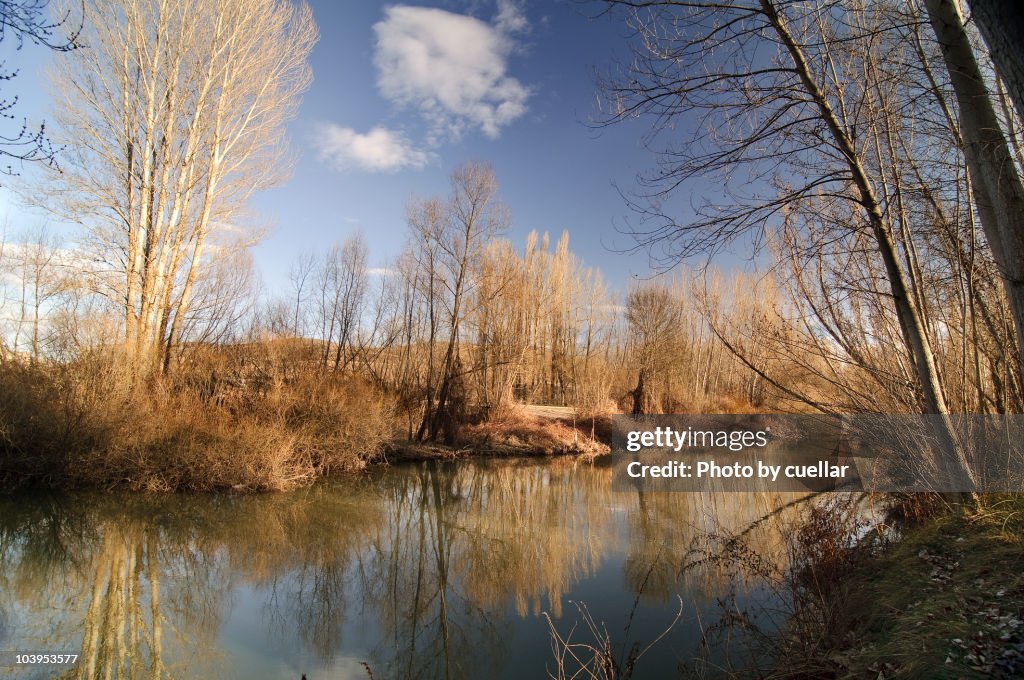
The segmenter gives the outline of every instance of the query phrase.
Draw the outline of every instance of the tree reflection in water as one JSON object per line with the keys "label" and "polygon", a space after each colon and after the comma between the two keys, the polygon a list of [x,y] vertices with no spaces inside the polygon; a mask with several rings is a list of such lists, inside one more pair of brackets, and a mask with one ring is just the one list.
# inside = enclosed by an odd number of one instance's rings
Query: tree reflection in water
{"label": "tree reflection in water", "polygon": [[[714,565],[680,574],[695,538],[710,532],[738,530],[792,498],[769,494],[650,494],[610,492],[610,469],[561,461],[502,460],[400,466],[302,492],[254,497],[215,495],[142,496],[77,494],[0,498],[0,638],[7,649],[78,650],[82,660],[66,677],[103,678],[222,677],[367,677],[361,662],[366,660],[377,678],[453,678],[542,672],[550,650],[542,611],[561,619],[567,600],[598,591],[605,608],[627,614],[636,597],[645,605],[674,607],[679,592],[690,610],[714,601],[728,575]],[[784,555],[784,513],[762,525],[752,539],[762,551]]]}
{"label": "tree reflection in water", "polygon": [[363,575],[367,601],[377,612],[386,634],[373,656],[386,677],[469,678],[478,667],[502,668],[510,651],[501,644],[509,626],[505,607],[511,604],[519,616],[538,615],[543,607],[560,612],[565,598],[574,583],[591,575],[609,535],[607,505],[600,511],[590,503],[609,494],[607,481],[593,475],[574,476],[570,470],[528,462],[504,461],[460,466],[425,464],[412,475],[391,476],[383,488],[393,512],[383,534],[376,539]]}

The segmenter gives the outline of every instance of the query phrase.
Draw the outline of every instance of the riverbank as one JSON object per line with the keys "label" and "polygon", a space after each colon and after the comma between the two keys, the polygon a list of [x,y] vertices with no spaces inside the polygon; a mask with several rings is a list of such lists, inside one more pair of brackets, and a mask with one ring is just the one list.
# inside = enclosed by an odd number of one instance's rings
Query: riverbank
{"label": "riverbank", "polygon": [[264,492],[297,489],[336,474],[357,472],[369,466],[404,460],[477,456],[595,455],[609,451],[610,423],[607,417],[576,421],[572,409],[555,407],[538,410],[512,405],[496,413],[461,424],[455,445],[407,442],[392,398],[375,386],[346,374],[307,372],[293,374],[265,372],[231,382],[220,379],[216,370],[186,372],[143,386],[134,386],[119,364],[103,357],[70,365],[9,362],[0,365],[0,483],[2,490],[30,486],[61,489],[83,487],[163,492],[192,491]]}
{"label": "riverbank", "polygon": [[610,453],[611,421],[608,415],[578,419],[573,416],[573,409],[566,407],[515,406],[486,421],[461,427],[460,441],[454,445],[397,440],[383,446],[383,462],[390,463],[426,460],[444,460],[474,457],[534,457],[574,455],[589,458]]}
{"label": "riverbank", "polygon": [[[841,561],[847,566],[829,575],[833,582],[805,588],[800,596],[808,600],[797,607],[787,635],[805,638],[780,641],[786,662],[776,672],[777,677],[887,678],[1007,678],[1024,676],[1024,494],[983,498],[977,509],[922,507],[920,498],[898,501],[889,512],[894,524],[885,530],[895,537],[848,549],[855,552]],[[805,639],[813,621],[821,634],[816,640]]]}

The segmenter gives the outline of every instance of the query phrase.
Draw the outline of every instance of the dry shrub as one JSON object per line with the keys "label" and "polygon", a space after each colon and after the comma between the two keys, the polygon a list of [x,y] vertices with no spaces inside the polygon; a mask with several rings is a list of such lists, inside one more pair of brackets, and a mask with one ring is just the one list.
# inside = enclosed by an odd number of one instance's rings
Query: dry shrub
{"label": "dry shrub", "polygon": [[70,433],[61,415],[61,404],[44,396],[59,394],[57,387],[58,378],[31,366],[5,360],[0,366],[0,454],[0,460],[6,479],[41,476],[47,469],[56,471],[63,468],[65,443]]}
{"label": "dry shrub", "polygon": [[827,601],[843,582],[844,578],[862,563],[869,553],[862,539],[871,522],[866,518],[856,497],[827,495],[822,497],[820,501],[805,506],[799,525],[790,542],[791,564],[795,565],[792,577],[795,587],[807,590],[814,602]]}
{"label": "dry shrub", "polygon": [[111,429],[110,419],[103,408],[121,383],[116,374],[118,361],[98,362],[88,356],[78,367],[25,362],[13,358],[0,362],[0,476],[8,486],[23,483],[59,484],[65,482],[70,472],[69,465],[74,452],[103,447],[109,440]]}
{"label": "dry shrub", "polygon": [[393,408],[380,391],[357,377],[329,374],[325,376],[308,375],[293,383],[275,388],[267,397],[263,405],[268,411],[267,416],[280,418],[282,428],[295,434],[297,453],[311,461],[319,474],[326,474],[334,471],[359,469],[379,455],[392,430]]}
{"label": "dry shrub", "polygon": [[581,420],[586,419],[598,419],[608,417],[614,414],[623,413],[615,401],[608,399],[604,399],[595,403],[585,404],[577,404],[575,409],[576,417]]}
{"label": "dry shrub", "polygon": [[308,372],[285,379],[270,370],[265,380],[229,379],[227,389],[211,389],[209,365],[193,366],[191,374],[178,375],[172,380],[133,388],[115,356],[95,356],[67,365],[25,365],[9,361],[0,367],[0,388],[6,397],[0,401],[0,474],[9,482],[38,482],[63,485],[84,484],[162,491],[223,489],[246,490],[282,490],[304,485],[335,471],[360,469],[379,452],[390,433],[390,408],[383,396],[365,382],[349,376]]}
{"label": "dry shrub", "polygon": [[717,396],[706,395],[684,403],[678,412],[683,413],[728,414],[747,414],[760,413],[762,409],[743,399],[727,395]]}
{"label": "dry shrub", "polygon": [[357,379],[311,374],[294,381],[275,383],[268,389],[240,393],[220,403],[210,403],[189,392],[174,392],[149,399],[147,426],[125,429],[105,456],[115,469],[135,471],[135,475],[124,480],[129,485],[160,489],[193,489],[230,488],[238,490],[283,490],[300,486],[333,472],[357,470],[378,454],[390,430],[390,412],[379,393]]}
{"label": "dry shrub", "polygon": [[313,480],[314,471],[293,455],[290,435],[269,423],[260,423],[253,419],[241,419],[202,402],[193,395],[154,391],[137,395],[122,411],[105,446],[77,452],[70,461],[71,477],[82,483],[161,491],[222,489],[251,490],[283,490]]}
{"label": "dry shrub", "polygon": [[[765,408],[751,403],[742,398],[726,395],[687,394],[687,396],[665,395],[658,405],[658,412],[669,414],[748,414],[765,412]],[[612,404],[614,408],[612,412],[629,413],[632,408],[632,392]]]}
{"label": "dry shrub", "polygon": [[936,517],[948,513],[950,509],[950,503],[939,494],[922,492],[920,493],[908,493],[888,494],[885,498],[886,514],[888,519],[904,526],[916,526]]}
{"label": "dry shrub", "polygon": [[708,535],[696,538],[684,570],[712,564],[738,582],[753,577],[770,596],[766,604],[741,603],[736,594],[737,583],[726,589],[727,595],[719,600],[722,609],[720,621],[705,629],[701,650],[703,655],[686,664],[685,677],[701,676],[713,668],[721,669],[719,663],[708,658],[709,651],[719,645],[728,651],[732,640],[739,639],[742,643],[739,656],[725,660],[734,677],[775,677],[796,678],[833,677],[829,654],[835,647],[836,622],[843,614],[847,599],[846,580],[862,568],[871,554],[875,542],[859,496],[822,494],[808,497],[801,503],[799,516],[787,538],[787,560],[779,562],[778,555],[755,551],[742,534]]}

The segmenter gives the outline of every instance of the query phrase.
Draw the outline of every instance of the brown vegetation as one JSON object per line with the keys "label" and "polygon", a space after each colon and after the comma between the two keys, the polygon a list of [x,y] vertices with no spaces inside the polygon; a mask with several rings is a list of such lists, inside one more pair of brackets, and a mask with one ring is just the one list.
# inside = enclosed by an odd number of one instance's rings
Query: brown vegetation
{"label": "brown vegetation", "polygon": [[207,366],[196,366],[173,382],[161,383],[144,389],[134,388],[115,359],[95,357],[66,365],[35,364],[8,361],[0,364],[0,386],[6,397],[0,404],[0,468],[9,483],[117,486],[158,491],[196,489],[281,490],[306,484],[330,472],[357,470],[378,456],[391,433],[390,406],[381,394],[358,379],[341,380],[336,376],[311,374],[287,381],[269,370],[257,385],[223,384]]}

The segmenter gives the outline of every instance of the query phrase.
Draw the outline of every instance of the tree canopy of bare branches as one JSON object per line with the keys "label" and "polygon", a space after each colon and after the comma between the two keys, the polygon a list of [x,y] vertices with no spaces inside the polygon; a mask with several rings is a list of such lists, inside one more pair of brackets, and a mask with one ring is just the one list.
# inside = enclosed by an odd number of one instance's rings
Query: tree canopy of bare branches
{"label": "tree canopy of bare branches", "polygon": [[[887,303],[920,411],[945,415],[950,411],[937,359],[939,336],[931,323],[918,235],[928,231],[923,224],[950,217],[946,211],[961,185],[930,183],[938,167],[954,174],[960,158],[943,80],[934,69],[935,40],[919,32],[925,13],[915,2],[897,7],[877,1],[737,0],[726,2],[608,2],[604,5],[624,12],[634,33],[633,60],[603,82],[607,124],[643,114],[654,122],[648,141],[658,150],[658,168],[640,178],[641,192],[631,200],[646,221],[633,233],[664,264],[697,254],[714,255],[735,244],[756,246],[774,240],[780,225],[800,234],[788,241],[805,264],[813,264],[818,254],[834,247],[868,255],[867,275],[886,283],[871,286]],[[695,218],[679,220],[673,199],[700,180],[723,186],[723,196],[708,197],[694,206]],[[967,467],[948,426],[940,444],[953,468]],[[679,139],[677,129],[693,131]],[[851,309],[842,302],[833,311]]]}
{"label": "tree canopy of bare branches", "polygon": [[171,349],[181,341],[198,282],[218,253],[209,240],[214,231],[246,231],[242,209],[252,193],[282,181],[289,169],[284,130],[312,76],[307,57],[318,35],[309,7],[284,0],[229,0],[213,3],[197,0],[87,0],[86,11],[90,19],[82,37],[91,47],[78,52],[72,66],[52,74],[62,138],[69,146],[64,173],[51,175],[45,201],[66,219],[81,224],[88,234],[86,246],[95,264],[90,285],[122,310],[126,354],[141,375],[165,365]]}

